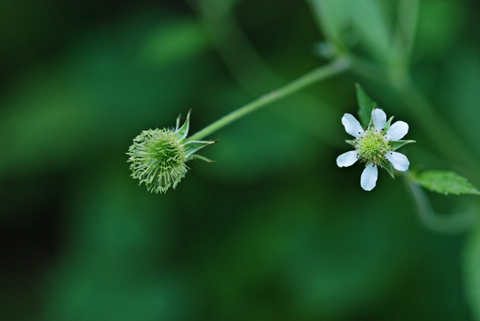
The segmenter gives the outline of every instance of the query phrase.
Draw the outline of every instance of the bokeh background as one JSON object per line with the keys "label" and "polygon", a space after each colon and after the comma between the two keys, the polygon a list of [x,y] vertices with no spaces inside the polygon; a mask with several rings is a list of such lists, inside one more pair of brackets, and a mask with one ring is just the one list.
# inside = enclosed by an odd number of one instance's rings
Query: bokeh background
{"label": "bokeh background", "polygon": [[[191,132],[197,131],[220,117],[326,62],[323,34],[308,2],[296,0],[257,1],[253,0],[223,1],[132,0],[70,1],[1,0],[0,11],[0,320],[94,321],[205,320],[347,320],[474,320],[463,261],[465,241],[470,232],[451,234],[437,233],[423,225],[401,177],[393,180],[383,171],[373,192],[365,192],[358,186],[362,165],[340,170],[334,159],[349,148],[340,120],[344,112],[356,113],[354,84],[358,82],[388,113],[411,124],[407,138],[418,142],[403,148],[414,166],[423,169],[450,169],[452,163],[441,158],[421,128],[428,119],[414,118],[391,89],[350,72],[317,84],[238,121],[207,138],[221,141],[201,151],[217,163],[192,162],[184,181],[164,195],[150,194],[131,177],[125,153],[133,138],[144,129],[174,126],[176,117],[192,109]],[[480,160],[478,125],[480,118],[480,6],[478,0],[422,0],[412,68],[416,82],[435,107],[436,112],[459,136],[476,160]],[[473,202],[471,197],[430,195],[436,211],[446,214]],[[456,169],[479,187],[480,177],[458,165]],[[385,14],[393,20],[397,1],[384,1]]]}

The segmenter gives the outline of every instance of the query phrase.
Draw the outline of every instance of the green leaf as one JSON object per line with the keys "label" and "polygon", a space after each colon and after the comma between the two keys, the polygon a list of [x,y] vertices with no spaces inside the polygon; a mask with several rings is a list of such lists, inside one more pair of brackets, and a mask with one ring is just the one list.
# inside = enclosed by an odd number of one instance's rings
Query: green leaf
{"label": "green leaf", "polygon": [[426,171],[420,174],[414,178],[415,182],[423,187],[428,189],[434,192],[445,194],[445,195],[452,194],[458,195],[463,194],[473,194],[480,195],[480,191],[475,187],[469,183],[467,179],[463,177],[452,171],[445,171],[429,170],[431,171]]}
{"label": "green leaf", "polygon": [[365,128],[369,125],[371,117],[372,110],[376,108],[378,108],[377,104],[373,101],[371,99],[365,92],[361,86],[358,83],[354,86],[356,86],[357,101],[359,106],[358,115],[361,123],[364,128]]}

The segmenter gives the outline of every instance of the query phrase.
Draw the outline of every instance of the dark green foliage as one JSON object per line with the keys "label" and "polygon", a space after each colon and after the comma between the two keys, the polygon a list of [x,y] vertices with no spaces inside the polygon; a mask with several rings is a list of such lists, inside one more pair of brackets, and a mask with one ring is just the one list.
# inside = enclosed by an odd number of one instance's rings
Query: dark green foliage
{"label": "dark green foliage", "polygon": [[[389,86],[349,73],[311,87],[232,124],[205,139],[219,139],[219,144],[201,151],[204,156],[216,160],[216,164],[188,161],[189,173],[175,189],[161,195],[150,193],[131,178],[125,152],[139,133],[150,128],[174,128],[177,115],[192,109],[191,134],[231,111],[326,62],[313,54],[314,43],[326,41],[307,2],[291,0],[267,1],[237,0],[231,15],[223,1],[201,1],[215,25],[216,35],[184,1],[62,1],[6,0],[0,6],[0,207],[0,320],[80,321],[259,320],[311,321],[408,320],[473,321],[466,299],[467,287],[471,306],[478,307],[477,237],[472,236],[468,283],[462,283],[461,254],[464,236],[438,235],[421,225],[400,179],[380,175],[375,191],[367,193],[358,186],[361,166],[342,170],[334,162],[344,146],[345,133],[339,121],[345,112],[356,113],[355,83],[361,83],[388,113],[410,123],[409,136],[418,143],[402,147],[412,163],[429,168],[446,168],[422,129],[429,119],[416,119]],[[480,150],[476,121],[480,118],[478,81],[479,65],[477,1],[423,1],[419,24],[418,50],[413,52],[415,78],[439,112],[473,152]],[[331,32],[340,51],[348,47],[361,57],[388,60],[388,44],[395,21],[393,1],[372,1],[354,7],[375,17],[333,17],[329,24],[343,29]],[[479,186],[479,175],[465,167],[472,184]],[[372,23],[383,28],[378,36],[365,27]],[[369,102],[360,119],[370,118]],[[213,46],[217,41],[226,45],[221,52]],[[250,49],[241,42],[246,39],[254,45]],[[237,34],[237,27],[245,32],[245,39]],[[379,52],[368,51],[378,45]]]}
{"label": "dark green foliage", "polygon": [[464,194],[474,194],[479,195],[480,191],[475,187],[465,178],[452,171],[446,171],[428,170],[430,171],[425,171],[417,175],[415,175],[414,180],[416,183],[432,191],[448,195],[449,194],[453,194],[457,195]]}

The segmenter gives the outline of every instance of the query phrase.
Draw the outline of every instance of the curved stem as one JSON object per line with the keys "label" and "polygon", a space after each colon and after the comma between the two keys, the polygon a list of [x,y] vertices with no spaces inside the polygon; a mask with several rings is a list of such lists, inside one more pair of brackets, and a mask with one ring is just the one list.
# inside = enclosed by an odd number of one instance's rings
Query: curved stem
{"label": "curved stem", "polygon": [[428,199],[421,187],[413,182],[406,180],[406,183],[417,206],[420,221],[426,226],[437,232],[450,233],[455,233],[464,232],[475,225],[476,217],[474,213],[469,211],[452,214],[445,217],[434,212]]}
{"label": "curved stem", "polygon": [[349,57],[341,57],[324,66],[317,68],[284,86],[267,94],[262,96],[256,100],[228,114],[190,137],[188,140],[199,140],[209,135],[236,120],[248,114],[282,98],[298,91],[316,82],[324,80],[344,72],[350,68],[351,63]]}

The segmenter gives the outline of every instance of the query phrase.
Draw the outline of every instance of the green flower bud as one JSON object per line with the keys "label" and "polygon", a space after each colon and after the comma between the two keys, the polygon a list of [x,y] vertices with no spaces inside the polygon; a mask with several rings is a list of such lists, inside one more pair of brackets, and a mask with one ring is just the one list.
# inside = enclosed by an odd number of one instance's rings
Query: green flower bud
{"label": "green flower bud", "polygon": [[200,159],[209,162],[213,161],[194,153],[208,145],[215,143],[217,141],[190,141],[186,139],[189,129],[190,111],[187,116],[184,124],[180,128],[180,115],[177,119],[175,130],[167,129],[159,129],[142,131],[134,140],[127,153],[129,157],[128,162],[131,162],[130,168],[132,172],[131,176],[135,179],[140,179],[140,184],[145,183],[148,191],[158,193],[165,193],[170,187],[175,188],[188,171],[187,161],[194,159]]}

